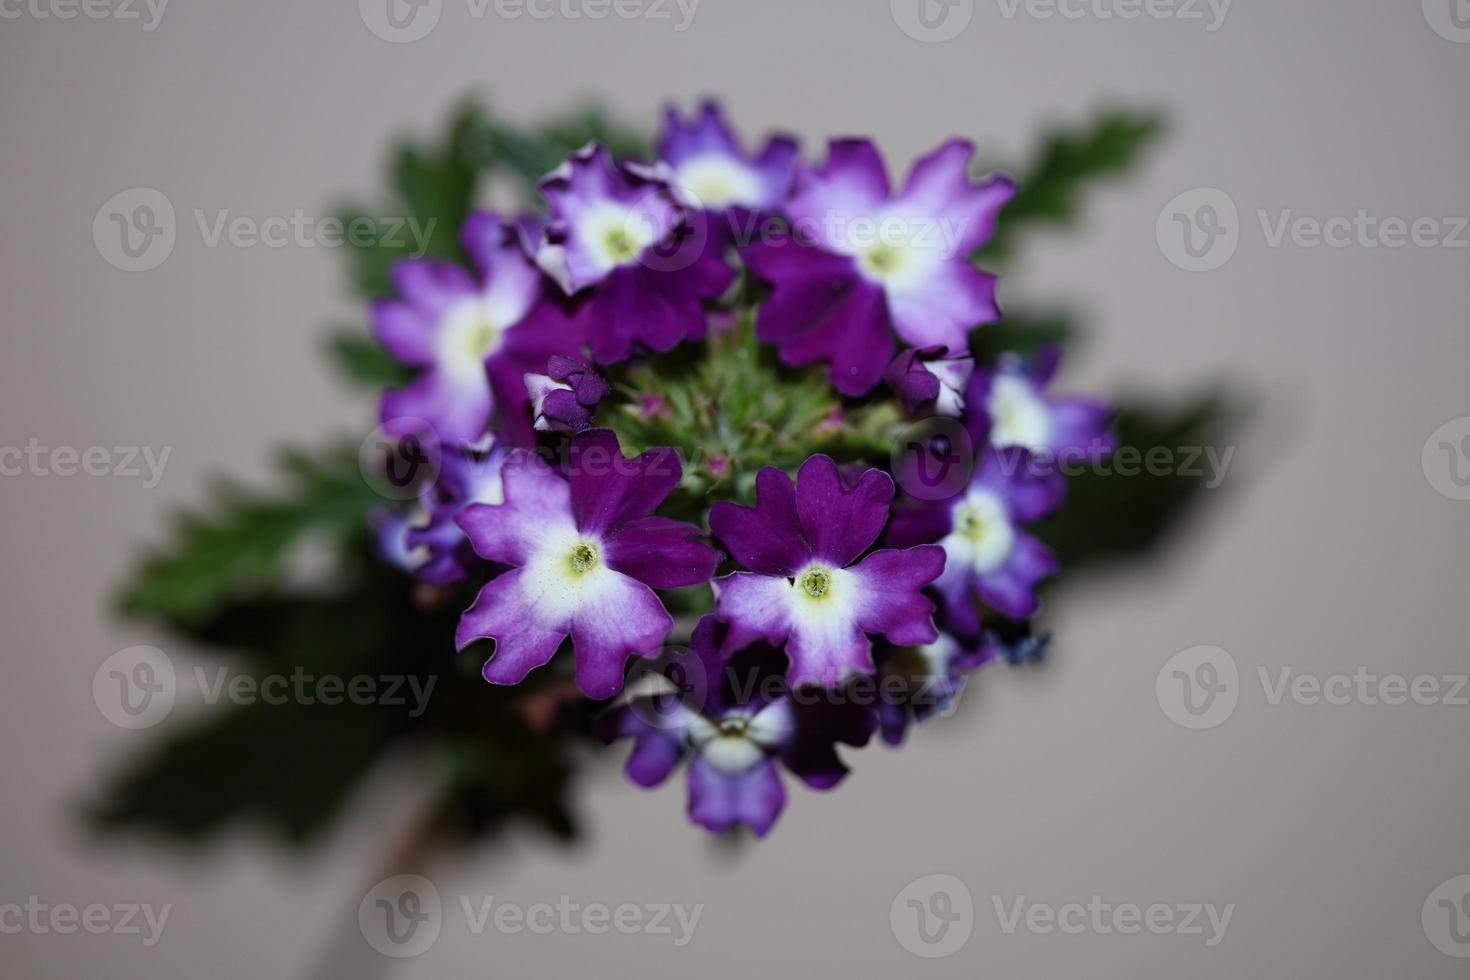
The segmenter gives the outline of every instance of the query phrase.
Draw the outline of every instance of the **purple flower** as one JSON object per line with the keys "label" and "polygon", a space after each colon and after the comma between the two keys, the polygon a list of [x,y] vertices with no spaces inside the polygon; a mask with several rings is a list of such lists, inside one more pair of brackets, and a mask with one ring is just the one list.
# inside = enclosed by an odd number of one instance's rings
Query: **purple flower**
{"label": "purple flower", "polygon": [[869,633],[881,634],[898,645],[932,642],[937,635],[931,616],[935,607],[919,590],[939,577],[944,565],[944,550],[933,546],[877,551],[854,564],[877,539],[887,521],[895,486],[887,473],[869,469],[849,490],[831,458],[818,454],[801,466],[795,488],[787,474],[769,466],[757,475],[755,508],[720,502],[710,511],[710,526],[737,561],[752,571],[735,573],[713,581],[716,614],[731,625],[729,640],[731,650],[761,639],[778,645],[784,642],[790,662],[789,681],[793,686],[809,682],[832,688],[854,673],[873,673]]}
{"label": "purple flower", "polygon": [[421,419],[447,444],[475,443],[484,435],[493,411],[498,410],[508,437],[517,444],[530,443],[530,422],[522,377],[527,370],[543,365],[552,353],[574,353],[582,343],[579,329],[559,304],[544,293],[544,279],[521,247],[516,231],[491,214],[478,212],[467,220],[462,239],[476,272],[434,259],[409,259],[396,264],[391,273],[399,298],[378,301],[373,308],[373,326],[382,345],[401,362],[424,369],[410,385],[383,396],[381,419],[388,435],[422,434]]}
{"label": "purple flower", "polygon": [[593,413],[599,402],[611,392],[607,382],[582,358],[557,355],[550,359],[546,374],[525,374],[525,383],[532,402],[532,413],[535,428],[540,431],[579,432],[592,426]]}
{"label": "purple flower", "polygon": [[642,696],[599,717],[598,732],[607,743],[626,736],[636,740],[625,769],[632,782],[647,789],[662,783],[686,755],[694,755],[688,769],[689,818],[713,833],[726,833],[738,825],[749,826],[758,837],[768,834],[784,806],[787,794],[778,772],[777,761],[815,790],[829,790],[849,772],[835,750],[835,744],[866,745],[874,726],[873,713],[851,702],[796,701],[786,695],[780,683],[781,656],[762,645],[742,650],[727,661],[721,654],[723,627],[708,615],[695,627],[689,657],[671,662],[671,677],[684,678],[691,669],[700,676],[699,697],[670,702],[664,697]]}
{"label": "purple flower", "polygon": [[704,303],[724,293],[736,275],[721,255],[721,248],[706,235],[703,242],[686,237],[688,211],[675,201],[668,185],[655,174],[614,166],[606,149],[594,144],[577,153],[540,183],[551,213],[537,261],[569,294],[592,289],[578,319],[586,326],[591,354],[600,364],[625,360],[641,347],[665,352],[687,338],[703,338],[708,323]]}
{"label": "purple flower", "polygon": [[672,105],[665,110],[665,128],[660,144],[660,157],[670,168],[670,182],[677,194],[691,206],[736,217],[776,210],[784,200],[793,180],[797,151],[796,142],[784,137],[772,137],[757,157],[747,158],[726,122],[719,104],[708,100],[687,124]]}
{"label": "purple flower", "polygon": [[1064,492],[1064,479],[1051,467],[1038,467],[1023,449],[986,450],[965,490],[947,500],[924,503],[897,512],[890,530],[890,542],[899,547],[937,540],[948,557],[942,574],[932,586],[944,601],[945,627],[960,635],[975,636],[981,631],[976,599],[1011,619],[1027,619],[1038,610],[1034,587],[1043,578],[1056,572],[1059,566],[1053,553],[1040,541],[1022,529],[1022,525],[1040,519],[1058,508]]}
{"label": "purple flower", "polygon": [[884,646],[878,657],[879,668],[877,717],[884,741],[891,745],[901,745],[909,725],[946,712],[963,690],[971,672],[993,659],[997,648],[987,640],[971,648],[947,633],[941,633],[935,642],[918,646],[902,647]]}
{"label": "purple flower", "polygon": [[964,394],[975,367],[974,359],[968,356],[946,357],[939,346],[922,349],[909,349],[898,354],[885,373],[885,379],[900,397],[908,414],[917,416],[927,408],[934,415],[960,417],[965,405]]}
{"label": "purple flower", "polygon": [[414,571],[420,580],[442,585],[460,581],[475,567],[481,563],[455,518],[465,508],[474,504],[499,504],[504,500],[501,472],[507,452],[502,447],[495,447],[486,452],[447,449],[443,452],[438,477],[420,496],[419,517],[407,533],[407,545],[423,558]]}
{"label": "purple flower", "polygon": [[1059,365],[1060,355],[1056,346],[1046,345],[1030,361],[1013,354],[1003,354],[994,370],[980,369],[971,380],[967,393],[967,427],[978,445],[987,441],[998,448],[1021,447],[1037,456],[1094,461],[1113,453],[1117,439],[1110,429],[1112,408],[1100,400],[1078,397],[1049,397],[1044,393]]}
{"label": "purple flower", "polygon": [[461,619],[455,641],[460,649],[479,637],[495,639],[495,652],[482,671],[488,682],[518,684],[530,670],[548,662],[569,633],[572,637],[578,685],[591,699],[607,698],[622,688],[624,665],[631,655],[656,656],[673,622],[653,589],[674,589],[708,581],[716,563],[715,551],[699,540],[699,527],[651,515],[678,483],[683,470],[674,449],[653,449],[632,460],[623,458],[615,435],[607,430],[588,430],[573,437],[564,478],[537,456],[525,450],[512,450],[502,469],[504,503],[466,507],[456,518],[480,556],[511,568],[488,583]]}
{"label": "purple flower", "polygon": [[755,273],[772,284],[774,290],[761,308],[756,329],[761,339],[778,344],[781,358],[792,365],[828,360],[833,384],[843,395],[863,395],[878,382],[894,353],[893,333],[915,348],[937,347],[955,356],[965,352],[970,328],[999,319],[994,277],[975,269],[969,256],[992,235],[998,211],[1014,194],[1014,184],[1005,176],[974,183],[966,174],[974,146],[963,140],[952,140],[915,164],[901,193],[893,196],[882,159],[870,140],[833,140],[824,169],[801,171],[785,208],[796,241],[756,244],[744,256]]}

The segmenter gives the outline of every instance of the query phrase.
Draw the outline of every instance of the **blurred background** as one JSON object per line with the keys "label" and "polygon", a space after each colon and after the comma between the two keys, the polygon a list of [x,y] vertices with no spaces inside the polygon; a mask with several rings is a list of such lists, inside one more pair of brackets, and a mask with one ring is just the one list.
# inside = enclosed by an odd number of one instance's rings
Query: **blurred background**
{"label": "blurred background", "polygon": [[[1115,105],[1165,111],[1169,132],[1140,168],[1089,195],[1084,224],[1032,237],[1002,288],[1002,300],[1079,310],[1090,328],[1067,364],[1067,388],[1168,397],[1223,382],[1251,404],[1252,418],[1196,521],[1154,565],[1074,582],[1050,609],[1057,640],[1044,670],[981,672],[955,718],[920,729],[906,749],[847,753],[856,774],[829,795],[797,790],[771,839],[731,853],[686,822],[679,784],[647,794],[602,764],[576,790],[588,834],[571,848],[526,831],[434,872],[447,912],[433,948],[393,966],[401,977],[573,975],[608,970],[650,977],[778,975],[1009,977],[1461,977],[1470,948],[1470,833],[1470,708],[1465,699],[1470,450],[1468,231],[1470,5],[1461,0],[1234,0],[919,0],[468,3],[464,0],[219,3],[2,0],[0,48],[4,447],[149,447],[158,474],[65,477],[21,467],[0,478],[5,531],[0,631],[8,667],[0,716],[0,903],[170,907],[162,934],[57,934],[0,914],[0,961],[9,977],[365,976],[385,966],[357,935],[356,911],[381,859],[412,821],[428,777],[410,753],[374,774],[324,848],[304,856],[244,831],[193,852],[89,837],[78,814],[99,776],[150,737],[112,725],[93,702],[93,674],[113,652],[161,637],[113,618],[109,600],[137,553],[220,473],[265,480],[274,446],[368,429],[374,404],[335,381],[319,350],[331,324],[362,322],[332,247],[209,244],[218,217],[328,216],[343,198],[377,198],[392,136],[437,136],[453,104],[475,94],[512,121],[532,122],[598,99],[622,122],[652,131],[662,104],[718,95],[749,141],[770,127],[792,131],[814,155],[827,135],[872,134],[896,171],[950,134],[974,137],[986,159],[1025,160],[1045,127]],[[477,934],[458,907],[498,901],[703,906],[693,935]],[[93,226],[113,197],[136,188],[156,188],[178,214],[173,248],[159,264],[98,248]],[[1045,909],[1103,904],[1231,909],[1227,927],[1165,933],[1045,929]],[[1225,709],[1191,728],[1165,695],[1171,657],[1217,646],[1238,672]],[[915,893],[934,914],[951,909],[954,949],[939,959],[900,914]],[[1433,679],[1436,695],[1383,704],[1386,676]],[[1337,675],[1373,677],[1334,705],[1309,690]]]}

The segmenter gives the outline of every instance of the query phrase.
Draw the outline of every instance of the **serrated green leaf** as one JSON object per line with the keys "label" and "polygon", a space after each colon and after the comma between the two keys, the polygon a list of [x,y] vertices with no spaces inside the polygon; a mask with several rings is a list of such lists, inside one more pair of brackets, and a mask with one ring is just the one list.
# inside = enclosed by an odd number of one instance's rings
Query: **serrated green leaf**
{"label": "serrated green leaf", "polygon": [[373,390],[404,385],[412,378],[412,370],[398,361],[371,337],[359,332],[344,331],[330,335],[325,346],[329,357],[346,380]]}
{"label": "serrated green leaf", "polygon": [[370,508],[381,502],[361,476],[355,451],[341,446],[318,458],[290,452],[283,456],[282,467],[292,478],[291,488],[275,496],[252,494],[229,486],[223,489],[212,514],[188,513],[181,515],[171,543],[145,559],[135,570],[118,602],[125,614],[189,622],[208,615],[233,597],[269,586],[276,579],[291,548],[311,531],[347,532],[364,528]]}
{"label": "serrated green leaf", "polygon": [[1052,131],[1044,140],[1033,162],[1016,170],[1018,193],[1002,210],[994,238],[976,255],[980,265],[990,267],[1010,256],[1019,234],[1038,225],[1063,225],[1071,222],[1081,212],[1083,192],[1101,178],[1117,175],[1131,168],[1163,129],[1163,118],[1157,113],[1113,109],[1080,126]]}

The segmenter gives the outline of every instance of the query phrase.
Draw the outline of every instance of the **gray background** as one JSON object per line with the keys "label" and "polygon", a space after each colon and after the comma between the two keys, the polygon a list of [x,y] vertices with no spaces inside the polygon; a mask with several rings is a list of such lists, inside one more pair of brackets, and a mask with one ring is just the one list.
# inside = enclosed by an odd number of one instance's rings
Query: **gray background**
{"label": "gray background", "polygon": [[[1420,907],[1440,882],[1470,870],[1470,707],[1267,704],[1256,668],[1445,675],[1465,670],[1467,504],[1436,493],[1421,468],[1421,447],[1439,425],[1469,413],[1466,249],[1269,248],[1255,214],[1465,216],[1470,46],[1436,36],[1416,0],[1237,0],[1218,32],[1197,21],[1005,18],[996,0],[977,0],[969,28],[946,44],[922,44],[899,31],[884,0],[813,3],[704,0],[682,34],[667,21],[470,18],[463,0],[446,0],[437,29],[418,43],[389,44],[371,34],[352,3],[174,3],[151,33],[139,21],[17,18],[0,24],[4,444],[173,447],[161,485],[120,478],[3,477],[3,712],[0,716],[0,900],[174,903],[162,943],[146,950],[135,936],[0,935],[6,976],[230,977],[298,975],[348,923],[374,867],[428,788],[417,758],[402,757],[365,791],[330,848],[304,864],[252,837],[235,837],[204,855],[101,847],[78,834],[72,810],[98,771],[149,737],[111,727],[90,698],[92,672],[114,650],[155,638],[109,621],[104,600],[140,544],[158,538],[173,507],[199,499],[215,471],[264,478],[271,446],[364,428],[373,406],[337,387],[316,350],[328,321],[353,318],[338,256],[325,249],[204,247],[189,215],[195,207],[265,218],[377,191],[388,136],[434,129],[457,96],[480,91],[515,118],[531,120],[597,94],[632,121],[651,126],[662,100],[721,94],[746,134],[781,125],[809,140],[851,131],[879,137],[895,170],[951,133],[972,135],[993,155],[1023,154],[1044,124],[1114,102],[1167,107],[1174,132],[1145,168],[1095,198],[1082,229],[1034,238],[1002,297],[1068,302],[1088,312],[1094,330],[1065,377],[1069,386],[1175,395],[1223,378],[1249,390],[1258,414],[1195,536],[1150,570],[1087,581],[1052,612],[1061,640],[1046,672],[985,671],[958,717],[923,730],[903,752],[874,747],[854,757],[856,776],[831,795],[796,790],[774,837],[731,861],[685,821],[681,786],[643,794],[607,765],[579,793],[593,834],[571,852],[527,836],[438,872],[440,893],[535,901],[704,903],[693,943],[676,950],[667,936],[471,936],[457,915],[404,976],[614,976],[1456,977],[1466,970],[1425,938]],[[1225,941],[1208,950],[1200,937],[1003,933],[992,901],[1087,902],[1095,893],[1112,902],[1236,904]],[[94,213],[112,194],[139,185],[164,190],[182,216],[176,250],[157,270],[129,275],[103,262],[90,234]],[[1204,185],[1229,191],[1244,225],[1237,255],[1214,273],[1188,274],[1168,263],[1155,239],[1155,218],[1175,194]],[[1234,717],[1208,732],[1175,726],[1155,702],[1154,678],[1169,656],[1202,643],[1224,646],[1239,664],[1243,689]],[[973,935],[948,959],[916,959],[889,928],[889,902],[916,877],[957,875],[974,895]]]}

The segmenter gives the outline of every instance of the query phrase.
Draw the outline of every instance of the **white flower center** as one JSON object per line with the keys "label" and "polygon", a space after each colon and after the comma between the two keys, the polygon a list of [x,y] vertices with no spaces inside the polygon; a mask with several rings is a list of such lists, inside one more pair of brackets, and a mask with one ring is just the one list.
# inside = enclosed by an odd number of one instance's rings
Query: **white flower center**
{"label": "white flower center", "polygon": [[444,321],[435,340],[436,361],[444,370],[457,377],[466,377],[484,373],[484,362],[498,350],[504,340],[504,333],[490,303],[485,298],[474,298],[459,303],[446,312]]}
{"label": "white flower center", "polygon": [[758,206],[762,201],[763,187],[758,175],[749,168],[727,156],[711,153],[694,157],[681,164],[675,172],[674,181],[680,188],[695,198],[695,203],[707,208],[721,208],[733,205]]}
{"label": "white flower center", "polygon": [[584,241],[589,252],[605,272],[637,261],[647,247],[655,243],[658,236],[651,219],[630,209],[608,202],[591,209],[578,220],[578,235]]}
{"label": "white flower center", "polygon": [[744,773],[761,761],[767,750],[780,744],[790,734],[790,719],[784,705],[769,705],[753,716],[744,709],[738,709],[718,719],[696,717],[688,731],[688,741],[711,765],[722,772],[733,775]]}
{"label": "white flower center", "polygon": [[998,447],[1018,446],[1036,453],[1045,452],[1050,446],[1050,413],[1047,403],[1039,395],[1032,384],[1023,378],[1002,374],[995,379],[989,396],[987,408],[992,419],[992,443]]}
{"label": "white flower center", "polygon": [[989,490],[973,490],[953,509],[953,531],[941,542],[951,562],[972,568],[982,574],[992,572],[1001,567],[1009,557],[1014,547],[1016,535],[1004,503]]}
{"label": "white flower center", "polygon": [[620,576],[605,564],[601,542],[596,538],[580,534],[571,526],[547,528],[541,545],[523,568],[521,577],[523,597],[528,604],[527,615],[538,622],[565,622],[586,605],[599,602],[618,586]]}

